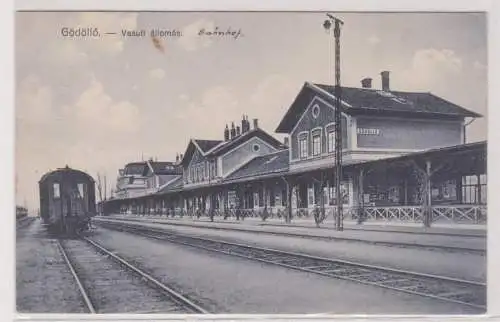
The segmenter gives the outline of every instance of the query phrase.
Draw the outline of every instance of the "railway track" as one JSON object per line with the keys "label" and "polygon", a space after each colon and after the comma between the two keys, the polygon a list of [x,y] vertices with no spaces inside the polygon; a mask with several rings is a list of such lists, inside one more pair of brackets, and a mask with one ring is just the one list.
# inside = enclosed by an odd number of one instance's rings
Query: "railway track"
{"label": "railway track", "polygon": [[87,313],[145,313],[186,314],[205,314],[209,312],[155,278],[91,239],[84,237],[80,239],[66,240],[57,240],[59,250],[77,285],[82,298]]}
{"label": "railway track", "polygon": [[150,238],[156,239],[238,257],[330,277],[383,288],[425,297],[447,302],[451,302],[484,310],[486,309],[486,284],[440,276],[419,273],[351,262],[320,257],[303,254],[253,246],[205,238],[171,233],[163,230],[122,223],[112,223],[98,222],[101,227],[135,234]]}
{"label": "railway track", "polygon": [[22,218],[16,219],[16,230],[24,228],[30,225],[35,219],[35,218],[26,216]]}
{"label": "railway track", "polygon": [[[324,236],[312,235],[292,232],[278,231],[266,231],[254,229],[251,230],[237,227],[222,227],[199,225],[194,225],[187,223],[166,222],[154,219],[146,221],[140,219],[130,218],[122,218],[118,219],[112,218],[106,218],[105,221],[121,221],[142,222],[165,225],[185,227],[193,227],[214,230],[222,230],[249,233],[268,235],[303,238],[321,240],[332,241],[353,242],[401,248],[412,248],[419,249],[436,250],[450,252],[470,253],[474,254],[485,255],[486,251],[482,249],[471,248],[455,246],[431,245],[414,243],[402,242],[380,241],[367,240],[356,238],[350,238],[334,236]],[[474,236],[475,237],[468,236],[468,238],[482,238]],[[100,218],[97,220],[104,220]]]}

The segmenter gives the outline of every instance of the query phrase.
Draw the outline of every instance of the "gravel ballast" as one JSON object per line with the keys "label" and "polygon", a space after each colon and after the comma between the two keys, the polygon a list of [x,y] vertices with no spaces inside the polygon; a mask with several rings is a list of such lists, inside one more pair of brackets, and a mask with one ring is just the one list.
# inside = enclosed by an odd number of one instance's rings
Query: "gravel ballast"
{"label": "gravel ballast", "polygon": [[[412,271],[420,273],[431,274],[480,282],[486,282],[486,256],[467,253],[454,253],[433,250],[409,248],[398,248],[379,245],[357,243],[338,241],[329,241],[274,235],[266,235],[247,232],[238,232],[227,230],[216,230],[198,227],[175,226],[162,224],[155,224],[144,222],[135,222],[137,224],[162,229],[173,232],[247,244],[284,250],[331,258],[347,260],[361,263]],[[127,222],[133,224],[134,222]]]}
{"label": "gravel ballast", "polygon": [[177,245],[120,232],[99,228],[92,238],[121,256],[138,263],[152,274],[189,297],[203,303],[207,309],[214,313],[270,314],[275,313],[308,314],[324,313],[347,314],[463,314],[480,313],[474,309],[421,297],[329,278],[313,274],[295,271],[275,266],[204,251],[186,246]]}
{"label": "gravel ballast", "polygon": [[85,307],[74,279],[64,261],[58,248],[56,241],[45,234],[44,229],[41,225],[39,220],[35,220],[28,226],[19,231],[16,240],[16,305],[18,313],[86,313]]}

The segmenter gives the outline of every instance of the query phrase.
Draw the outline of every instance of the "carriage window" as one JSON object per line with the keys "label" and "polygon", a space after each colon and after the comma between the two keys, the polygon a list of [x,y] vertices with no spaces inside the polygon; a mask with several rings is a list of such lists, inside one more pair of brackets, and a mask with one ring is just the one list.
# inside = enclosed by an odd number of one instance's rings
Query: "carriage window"
{"label": "carriage window", "polygon": [[78,186],[79,197],[83,199],[84,197],[84,185],[83,183],[79,183]]}
{"label": "carriage window", "polygon": [[60,187],[59,183],[54,183],[53,186],[53,194],[54,198],[60,198]]}

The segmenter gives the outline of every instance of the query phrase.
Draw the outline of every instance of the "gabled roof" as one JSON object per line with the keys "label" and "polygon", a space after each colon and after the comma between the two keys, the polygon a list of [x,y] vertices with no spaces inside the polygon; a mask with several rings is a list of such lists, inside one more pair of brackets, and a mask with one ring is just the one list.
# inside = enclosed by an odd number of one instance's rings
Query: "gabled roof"
{"label": "gabled roof", "polygon": [[223,154],[229,151],[233,148],[254,137],[257,137],[268,143],[276,148],[282,147],[282,143],[266,132],[260,128],[255,128],[248,131],[236,137],[229,141],[224,142],[209,152],[208,155],[213,156],[218,156]]}
{"label": "gabled roof", "polygon": [[192,138],[189,142],[185,152],[180,162],[180,163],[182,166],[186,166],[189,162],[189,161],[196,150],[196,149],[200,149],[194,144],[194,140]]}
{"label": "gabled roof", "polygon": [[207,152],[222,142],[221,140],[205,140],[195,139],[194,142],[196,143],[203,153],[205,153]]}
{"label": "gabled roof", "polygon": [[124,168],[124,174],[127,175],[136,175],[145,176],[147,172],[148,167],[146,161],[141,161],[143,162],[132,162],[127,164]]}
{"label": "gabled roof", "polygon": [[166,174],[162,175],[158,175],[159,180],[159,184],[160,186],[161,187],[166,184],[170,184],[173,180],[178,178],[181,175],[179,174]]}
{"label": "gabled roof", "polygon": [[131,162],[126,164],[125,167],[125,168],[129,166],[142,166],[146,165],[146,161],[140,161],[138,162]]}
{"label": "gabled roof", "polygon": [[286,173],[289,169],[289,150],[287,149],[254,158],[234,172],[227,177],[224,181],[229,181],[259,176],[263,176],[273,174]]}
{"label": "gabled roof", "polygon": [[216,157],[225,153],[237,146],[254,137],[258,137],[275,148],[283,147],[283,144],[275,138],[260,128],[254,128],[228,141],[212,140],[191,139],[181,162],[182,166],[186,166],[196,149],[204,156]]}
{"label": "gabled roof", "polygon": [[181,176],[177,176],[177,178],[174,178],[168,182],[162,187],[159,190],[156,194],[164,194],[182,189],[183,185],[183,177]]}
{"label": "gabled roof", "polygon": [[218,140],[207,140],[195,139],[191,139],[187,147],[183,157],[181,161],[181,165],[186,166],[194,153],[197,149],[204,157],[209,151],[223,142],[224,141]]}
{"label": "gabled roof", "polygon": [[[474,117],[483,117],[479,114],[468,110],[462,107],[441,98],[429,92],[407,92],[395,91],[385,92],[380,90],[364,88],[342,87],[342,102],[341,106],[343,112],[350,115],[395,116],[401,116],[419,118],[451,118]],[[305,111],[308,105],[314,96],[318,96],[330,103],[331,105],[335,105],[335,87],[331,85],[317,84],[306,82],[283,118],[276,130],[279,133],[289,133],[293,128]]]}
{"label": "gabled roof", "polygon": [[159,175],[168,175],[177,174],[181,173],[180,167],[176,165],[172,162],[164,162],[152,161],[148,161],[150,168],[154,174]]}

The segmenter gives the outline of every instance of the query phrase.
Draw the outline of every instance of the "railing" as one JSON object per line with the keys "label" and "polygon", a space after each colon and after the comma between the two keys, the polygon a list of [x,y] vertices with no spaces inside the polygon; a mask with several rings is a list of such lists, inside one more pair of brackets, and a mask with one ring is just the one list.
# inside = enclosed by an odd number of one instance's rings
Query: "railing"
{"label": "railing", "polygon": [[[246,209],[204,209],[162,208],[138,208],[135,212],[129,210],[122,212],[129,214],[134,213],[140,216],[157,215],[172,217],[217,217],[225,219],[230,218],[242,219],[247,218],[261,218],[262,220],[273,219],[280,219],[284,220],[288,214],[288,210],[286,207],[278,206],[276,207],[262,207]],[[375,207],[364,207],[364,208],[344,206],[344,220],[348,220],[362,222],[367,221],[404,222],[423,223],[424,215],[424,207],[420,206],[397,206]],[[487,220],[487,205],[449,205],[445,206],[432,206],[432,222],[470,223],[471,224],[485,224]],[[310,207],[306,208],[292,208],[292,219],[314,219],[314,214],[315,208]],[[334,219],[336,212],[336,206],[325,206],[326,219]]]}
{"label": "railing", "polygon": [[[313,218],[316,207],[309,207],[305,208],[296,208],[292,209],[292,218]],[[347,206],[349,205],[344,205],[343,208],[344,219],[351,219],[355,218],[354,208]],[[336,206],[331,206],[329,205],[325,207],[326,218],[334,218],[337,212]]]}
{"label": "railing", "polygon": [[363,213],[363,221],[372,220],[392,221],[413,222],[423,222],[424,214],[424,208],[420,206],[390,206],[388,207],[365,207]]}
{"label": "railing", "polygon": [[[487,215],[487,205],[448,205],[446,206],[432,206],[432,222],[443,222],[460,223],[481,224],[486,223]],[[390,206],[388,207],[365,207],[363,210],[363,221],[377,220],[380,221],[392,221],[411,222],[422,223],[424,218],[424,212],[425,208],[421,206]]]}
{"label": "railing", "polygon": [[487,205],[455,205],[453,206],[434,206],[432,213],[432,221],[435,222],[440,221],[462,223],[485,224],[487,220]]}

